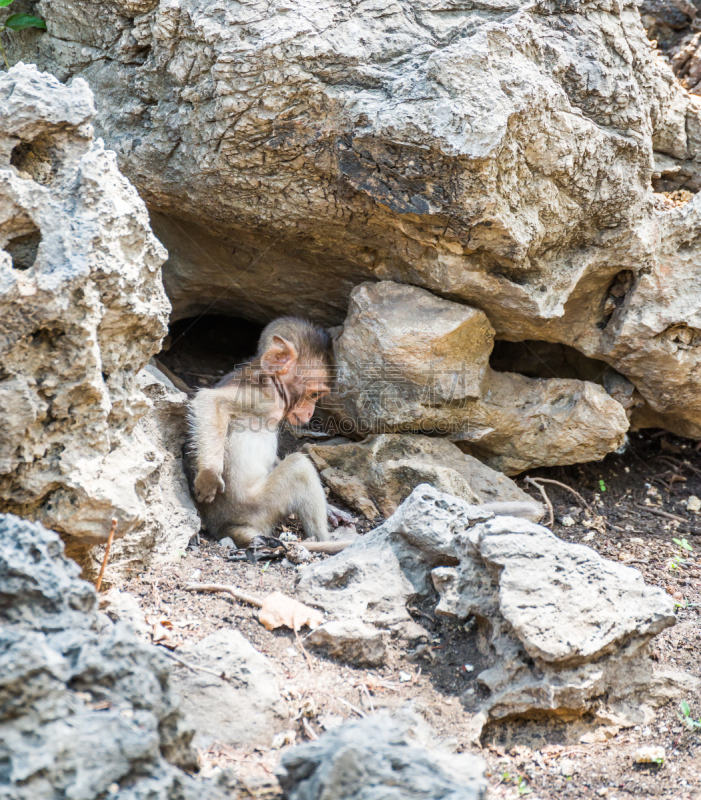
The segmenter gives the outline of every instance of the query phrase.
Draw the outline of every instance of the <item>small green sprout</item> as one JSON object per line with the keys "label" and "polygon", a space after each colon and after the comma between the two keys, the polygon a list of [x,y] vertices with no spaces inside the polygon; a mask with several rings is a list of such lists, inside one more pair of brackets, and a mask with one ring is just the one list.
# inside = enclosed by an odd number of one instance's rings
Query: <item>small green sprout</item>
{"label": "small green sprout", "polygon": [[517,788],[519,796],[524,796],[532,793],[532,789],[528,785],[526,781],[523,776],[519,776],[518,781]]}
{"label": "small green sprout", "polygon": [[599,482],[600,491],[602,492],[606,492],[606,487],[605,483],[603,479],[600,479]]}
{"label": "small green sprout", "polygon": [[[36,28],[45,30],[47,28],[45,21],[38,17],[25,14],[20,13],[10,15],[4,22],[0,22],[0,50],[6,69],[10,68],[4,47],[2,43],[1,34],[9,30],[17,32],[29,28]],[[0,0],[0,9],[8,6],[15,0]]]}
{"label": "small green sprout", "polygon": [[671,571],[681,568],[686,561],[685,554],[693,551],[693,547],[686,538],[673,538],[673,542],[679,547],[679,552],[673,556],[669,567]]}
{"label": "small green sprout", "polygon": [[682,723],[684,725],[691,730],[701,730],[701,719],[695,720],[691,715],[691,710],[689,704],[685,701],[681,701],[680,707],[681,714],[677,714],[678,718]]}

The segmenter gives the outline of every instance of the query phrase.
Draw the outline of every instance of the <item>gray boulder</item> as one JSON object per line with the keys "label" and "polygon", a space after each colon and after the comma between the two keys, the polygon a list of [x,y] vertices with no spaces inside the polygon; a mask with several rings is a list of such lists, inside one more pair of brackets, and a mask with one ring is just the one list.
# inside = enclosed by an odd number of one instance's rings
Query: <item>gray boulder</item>
{"label": "gray boulder", "polygon": [[592,712],[602,720],[629,725],[650,721],[652,710],[682,692],[692,690],[701,683],[685,673],[654,670],[647,644],[654,635],[675,622],[673,599],[662,589],[646,586],[639,571],[603,558],[589,547],[563,542],[545,528],[523,519],[499,517],[478,524],[457,537],[456,550],[461,564],[456,568],[440,568],[433,571],[434,584],[441,597],[437,612],[463,619],[474,616],[484,635],[478,638],[492,666],[478,674],[478,680],[490,688],[490,696],[480,705],[466,695],[465,704],[480,715],[482,722],[535,711],[557,714],[559,708],[575,714]]}
{"label": "gray boulder", "polygon": [[391,797],[406,800],[480,800],[486,796],[487,784],[484,774],[485,764],[479,757],[467,754],[456,755],[416,739],[416,732],[406,719],[394,719],[384,712],[359,721],[347,722],[325,734],[317,741],[294,748],[282,755],[278,778],[288,800],[351,800],[361,797],[365,800],[386,800]]}
{"label": "gray boulder", "polygon": [[[349,505],[363,514],[366,506],[371,509],[370,517],[376,516],[378,510],[386,517],[392,515],[416,486],[423,483],[430,484],[440,491],[453,495],[473,504],[493,502],[529,502],[541,506],[503,474],[492,469],[471,456],[461,452],[460,448],[445,438],[434,438],[418,434],[381,434],[369,437],[360,443],[337,444],[330,446],[322,444],[308,446],[306,450],[319,470],[323,481]],[[357,483],[362,484],[362,492],[358,492]]]}
{"label": "gray boulder", "polygon": [[76,800],[94,800],[107,795],[114,783],[120,787],[119,797],[128,800],[215,800],[222,797],[211,785],[195,781],[178,767],[195,768],[198,760],[190,745],[192,731],[184,727],[173,693],[168,658],[155,648],[141,643],[126,624],[115,625],[97,611],[94,587],[79,579],[79,567],[64,556],[60,537],[38,525],[7,515],[0,515],[0,760],[4,764],[1,795],[16,800],[53,800],[58,794]]}
{"label": "gray boulder", "polygon": [[385,636],[382,631],[357,619],[345,619],[326,622],[311,632],[305,639],[305,644],[324,651],[329,655],[343,662],[353,664],[357,666],[374,667],[380,666],[384,663],[386,656]]}
{"label": "gray boulder", "polygon": [[458,565],[454,537],[476,521],[488,519],[494,515],[425,484],[418,486],[386,522],[332,558],[306,566],[299,575],[295,595],[303,602],[319,606],[336,618],[356,618],[381,627],[402,628],[412,621],[405,607],[408,599],[431,592],[430,570],[439,566]]}
{"label": "gray boulder", "polygon": [[269,747],[274,734],[287,727],[288,718],[287,710],[279,691],[277,677],[269,660],[255,649],[237,630],[219,630],[198,641],[179,648],[178,653],[191,664],[216,671],[221,677],[175,665],[172,676],[173,683],[181,698],[180,707],[188,724],[195,729],[193,744],[199,748],[206,748],[215,741],[228,745],[237,745]]}

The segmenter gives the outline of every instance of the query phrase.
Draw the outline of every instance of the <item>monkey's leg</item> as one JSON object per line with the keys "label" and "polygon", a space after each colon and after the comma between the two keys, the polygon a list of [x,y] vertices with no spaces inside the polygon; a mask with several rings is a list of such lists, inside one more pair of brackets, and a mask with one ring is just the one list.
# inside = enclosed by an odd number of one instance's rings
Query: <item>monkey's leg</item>
{"label": "monkey's leg", "polygon": [[256,490],[255,497],[257,512],[248,522],[251,526],[267,532],[287,515],[294,513],[300,518],[308,537],[324,542],[330,538],[327,523],[326,497],[316,470],[309,459],[301,453],[295,453],[286,457],[265,479],[261,487]]}

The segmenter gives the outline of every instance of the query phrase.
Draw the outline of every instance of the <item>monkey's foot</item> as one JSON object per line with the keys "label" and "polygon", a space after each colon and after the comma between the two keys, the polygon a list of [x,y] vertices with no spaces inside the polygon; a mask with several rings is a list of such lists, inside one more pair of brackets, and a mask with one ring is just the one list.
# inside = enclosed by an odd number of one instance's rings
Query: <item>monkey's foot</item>
{"label": "monkey's foot", "polygon": [[217,493],[223,493],[225,490],[225,484],[221,473],[216,473],[210,470],[201,470],[195,479],[194,484],[194,488],[196,499],[200,502],[205,503],[209,503],[213,501]]}
{"label": "monkey's foot", "polygon": [[327,516],[329,523],[332,527],[336,528],[342,525],[350,525],[358,521],[352,515],[327,503]]}

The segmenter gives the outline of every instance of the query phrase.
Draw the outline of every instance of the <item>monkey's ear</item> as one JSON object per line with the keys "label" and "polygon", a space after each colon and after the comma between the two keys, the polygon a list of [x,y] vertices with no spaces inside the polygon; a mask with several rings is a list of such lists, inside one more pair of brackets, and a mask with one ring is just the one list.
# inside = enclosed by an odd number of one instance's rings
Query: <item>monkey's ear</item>
{"label": "monkey's ear", "polygon": [[296,361],[298,356],[297,350],[291,342],[275,334],[269,346],[261,358],[262,369],[276,372],[280,374],[286,374],[292,367]]}

